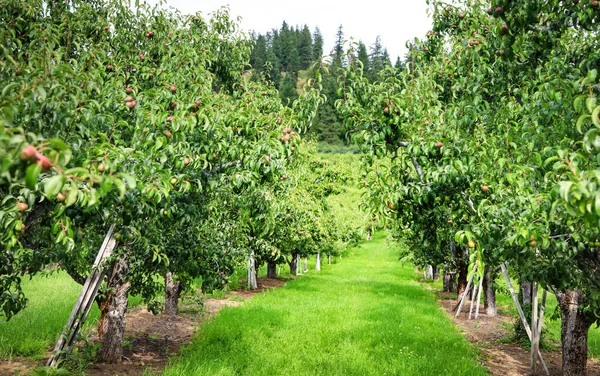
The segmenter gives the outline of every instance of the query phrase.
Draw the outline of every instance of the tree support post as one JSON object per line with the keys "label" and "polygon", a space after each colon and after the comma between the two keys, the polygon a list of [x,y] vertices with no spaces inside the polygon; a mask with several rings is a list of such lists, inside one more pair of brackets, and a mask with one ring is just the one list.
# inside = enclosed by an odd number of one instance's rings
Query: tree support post
{"label": "tree support post", "polygon": [[99,268],[102,262],[111,255],[116,246],[116,240],[112,237],[116,223],[113,222],[108,231],[98,253],[93,265],[92,272],[87,278],[78,299],[64,328],[47,363],[51,367],[56,367],[61,358],[66,355],[71,351],[73,343],[79,331],[83,326],[93,304],[101,283],[105,275],[105,271]]}
{"label": "tree support post", "polygon": [[[506,280],[514,302],[519,313],[520,318],[530,340],[532,340],[532,333],[519,301],[509,277],[506,265],[505,263],[501,263],[501,268]],[[542,357],[541,353],[538,348],[537,354],[544,369],[546,374],[549,376],[550,374],[546,364]]]}

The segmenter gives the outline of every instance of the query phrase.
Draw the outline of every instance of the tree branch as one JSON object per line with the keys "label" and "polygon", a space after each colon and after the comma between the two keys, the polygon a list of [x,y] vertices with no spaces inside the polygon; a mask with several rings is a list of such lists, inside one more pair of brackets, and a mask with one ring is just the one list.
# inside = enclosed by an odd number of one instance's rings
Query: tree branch
{"label": "tree branch", "polygon": [[[423,173],[419,164],[416,158],[411,152],[411,155],[414,168],[418,175],[421,183],[424,183],[423,177]],[[408,142],[401,141],[397,144],[401,147],[407,147],[411,144]]]}

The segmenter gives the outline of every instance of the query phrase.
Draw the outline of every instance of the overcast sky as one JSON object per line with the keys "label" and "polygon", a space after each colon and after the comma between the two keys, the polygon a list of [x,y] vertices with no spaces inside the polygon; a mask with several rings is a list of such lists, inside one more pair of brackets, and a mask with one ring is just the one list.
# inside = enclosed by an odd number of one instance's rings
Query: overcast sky
{"label": "overcast sky", "polygon": [[[334,43],[337,27],[342,23],[345,39],[353,37],[357,40],[362,40],[369,48],[380,34],[383,46],[387,48],[393,63],[399,55],[402,59],[406,53],[405,42],[416,37],[422,38],[431,27],[431,21],[427,14],[427,7],[424,0],[400,0],[392,1],[386,0],[358,1],[298,0],[294,1],[260,0],[166,0],[167,4],[189,14],[199,11],[205,16],[223,6],[228,5],[232,15],[242,17],[241,27],[246,30],[254,30],[259,33],[265,33],[273,28],[279,28],[284,20],[291,26],[307,24],[312,32],[318,25],[325,40],[324,54],[329,54]],[[147,0],[155,4],[158,0]]]}

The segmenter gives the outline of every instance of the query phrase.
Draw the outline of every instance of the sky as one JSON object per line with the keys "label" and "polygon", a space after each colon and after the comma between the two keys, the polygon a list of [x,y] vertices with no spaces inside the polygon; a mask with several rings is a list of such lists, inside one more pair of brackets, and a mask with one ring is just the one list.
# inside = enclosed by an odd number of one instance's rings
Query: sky
{"label": "sky", "polygon": [[[223,6],[228,6],[233,17],[241,16],[241,29],[263,34],[274,28],[279,29],[284,20],[291,26],[307,24],[312,31],[318,26],[324,38],[324,53],[328,55],[333,47],[338,26],[343,25],[345,39],[352,37],[356,40],[362,40],[367,47],[371,46],[379,34],[383,46],[386,47],[393,63],[399,55],[403,59],[406,53],[406,41],[424,37],[426,32],[431,29],[431,20],[427,13],[427,7],[424,0],[400,0],[392,1],[386,0],[348,1],[306,0],[287,1],[267,0],[166,0],[167,5],[178,9],[185,14],[192,14],[199,11],[206,16]],[[155,3],[159,0],[148,0],[149,3]]]}

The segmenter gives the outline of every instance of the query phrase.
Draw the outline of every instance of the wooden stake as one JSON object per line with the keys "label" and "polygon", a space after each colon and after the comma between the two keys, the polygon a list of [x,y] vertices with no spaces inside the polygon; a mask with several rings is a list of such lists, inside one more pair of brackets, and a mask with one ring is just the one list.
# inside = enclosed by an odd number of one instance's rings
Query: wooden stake
{"label": "wooden stake", "polygon": [[458,305],[458,308],[455,307],[457,310],[455,317],[458,317],[462,309],[462,307],[465,301],[471,286],[475,273],[477,269],[477,265],[476,263],[473,269],[473,273],[469,279],[461,300]]}
{"label": "wooden stake", "polygon": [[475,298],[477,293],[477,289],[478,285],[474,284],[473,286],[469,312],[468,320],[471,320],[473,309],[474,301],[475,303]]}
{"label": "wooden stake", "polygon": [[537,353],[539,349],[538,325],[537,321],[538,311],[538,292],[537,283],[533,282],[532,289],[532,309],[531,328],[533,328],[532,332],[531,349],[531,355],[530,364],[532,375],[536,375],[537,361]]}
{"label": "wooden stake", "polygon": [[545,307],[547,295],[547,292],[544,288],[542,296],[542,300],[540,310],[540,316],[538,321],[538,325],[537,332],[538,330],[538,335],[541,339],[541,334],[542,330],[544,315],[545,311]]}
{"label": "wooden stake", "polygon": [[111,255],[116,246],[116,241],[112,236],[114,230],[115,222],[110,227],[101,246],[93,265],[91,274],[87,278],[83,286],[82,290],[67,322],[64,327],[62,332],[48,361],[47,365],[51,367],[56,367],[61,357],[70,352],[74,341],[79,331],[83,326],[96,297],[100,285],[105,275],[105,271],[99,268],[102,262]]}
{"label": "wooden stake", "polygon": [[480,306],[481,293],[482,289],[483,277],[480,281],[478,292],[477,300],[476,309],[475,319],[478,319]]}
{"label": "wooden stake", "polygon": [[[527,333],[530,340],[532,339],[531,330],[523,312],[523,311],[519,302],[508,273],[505,263],[501,264],[501,268],[506,280],[514,302],[518,312],[519,312],[520,318]],[[538,348],[537,354],[547,375],[549,376],[550,374],[546,364],[541,355],[541,353]]]}

